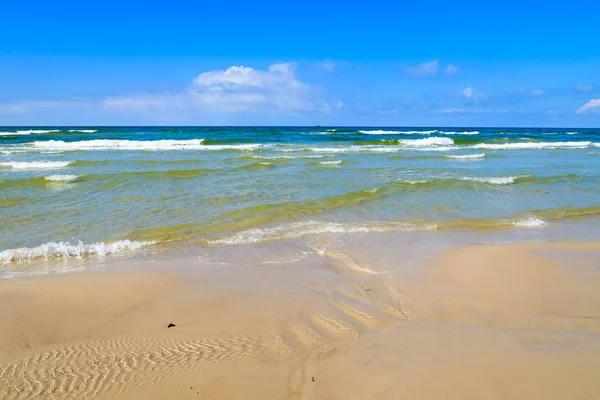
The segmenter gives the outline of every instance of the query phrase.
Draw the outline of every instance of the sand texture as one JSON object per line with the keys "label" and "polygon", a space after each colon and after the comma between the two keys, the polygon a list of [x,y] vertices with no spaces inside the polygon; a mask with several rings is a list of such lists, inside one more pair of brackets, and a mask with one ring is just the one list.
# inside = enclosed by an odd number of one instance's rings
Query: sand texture
{"label": "sand texture", "polygon": [[131,268],[0,281],[0,399],[454,399],[600,399],[600,243],[541,243],[461,246],[442,251],[418,263],[395,265],[393,258],[377,264],[375,256],[330,248],[290,263],[245,266],[209,265],[190,258],[152,268]]}

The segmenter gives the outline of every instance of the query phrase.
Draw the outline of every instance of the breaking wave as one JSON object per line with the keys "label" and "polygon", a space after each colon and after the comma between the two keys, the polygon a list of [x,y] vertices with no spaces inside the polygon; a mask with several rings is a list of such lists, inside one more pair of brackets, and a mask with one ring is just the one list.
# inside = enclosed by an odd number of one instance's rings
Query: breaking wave
{"label": "breaking wave", "polygon": [[510,143],[497,144],[487,143],[482,143],[476,144],[470,147],[477,149],[500,150],[536,149],[574,148],[584,148],[589,146],[593,143],[590,141],[583,141],[579,142],[532,142]]}
{"label": "breaking wave", "polygon": [[153,151],[182,150],[239,150],[239,151],[259,149],[263,145],[259,144],[205,145],[203,139],[177,140],[161,140],[145,141],[96,139],[94,140],[69,142],[52,140],[48,141],[38,141],[30,143],[29,145],[38,149],[68,151],[120,150]]}
{"label": "breaking wave", "polygon": [[53,182],[70,181],[77,179],[80,176],[76,175],[51,175],[49,176],[45,176],[44,178],[45,180]]}
{"label": "breaking wave", "polygon": [[484,153],[478,153],[478,154],[458,155],[450,155],[444,156],[448,158],[463,160],[461,159],[481,159],[486,157],[486,154]]}
{"label": "breaking wave", "polygon": [[51,242],[32,248],[26,248],[8,249],[0,252],[0,263],[5,264],[13,262],[29,262],[38,259],[44,259],[48,260],[53,259],[83,258],[92,256],[103,257],[111,254],[136,250],[156,243],[151,241],[141,242],[126,240],[121,240],[108,244],[103,242],[99,242],[91,244],[85,244],[80,241],[74,244],[67,242]]}
{"label": "breaking wave", "polygon": [[231,236],[223,238],[205,240],[206,244],[213,245],[239,245],[259,243],[270,241],[292,239],[321,234],[344,234],[375,233],[408,231],[423,231],[434,230],[438,227],[434,224],[421,224],[419,225],[406,222],[380,222],[358,223],[344,223],[313,221],[305,221],[273,227],[251,229],[239,232]]}
{"label": "breaking wave", "polygon": [[6,131],[0,132],[0,136],[7,136],[20,135],[41,134],[47,133],[60,132],[59,130],[20,130],[16,131]]}
{"label": "breaking wave", "polygon": [[37,161],[39,162],[4,162],[0,163],[1,166],[8,167],[14,169],[24,170],[29,169],[54,169],[66,167],[70,165],[73,161],[55,162]]}
{"label": "breaking wave", "polygon": [[415,131],[407,131],[387,130],[360,130],[357,132],[364,134],[374,135],[378,135],[409,134],[430,134],[435,133],[438,131],[437,130]]}

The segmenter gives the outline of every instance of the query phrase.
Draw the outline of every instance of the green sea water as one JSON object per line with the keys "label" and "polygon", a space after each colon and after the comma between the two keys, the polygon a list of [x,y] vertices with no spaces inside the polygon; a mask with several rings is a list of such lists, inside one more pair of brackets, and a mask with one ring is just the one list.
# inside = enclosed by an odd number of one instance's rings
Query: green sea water
{"label": "green sea water", "polygon": [[0,127],[0,262],[5,266],[41,259],[97,256],[175,243],[208,247],[260,243],[321,235],[462,230],[530,230],[539,232],[567,221],[590,221],[600,217],[600,131],[589,129],[414,128],[256,127]]}

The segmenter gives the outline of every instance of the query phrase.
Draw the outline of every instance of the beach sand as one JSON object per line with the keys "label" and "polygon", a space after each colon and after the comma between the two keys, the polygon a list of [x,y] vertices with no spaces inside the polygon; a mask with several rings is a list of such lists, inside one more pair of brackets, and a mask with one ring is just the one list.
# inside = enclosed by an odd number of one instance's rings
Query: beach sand
{"label": "beach sand", "polygon": [[369,254],[333,251],[310,255],[296,262],[247,266],[209,265],[191,256],[160,264],[115,267],[106,271],[0,280],[0,398],[243,399],[600,399],[600,243],[553,243],[457,246],[432,255],[421,262],[397,266],[389,259],[380,268]]}

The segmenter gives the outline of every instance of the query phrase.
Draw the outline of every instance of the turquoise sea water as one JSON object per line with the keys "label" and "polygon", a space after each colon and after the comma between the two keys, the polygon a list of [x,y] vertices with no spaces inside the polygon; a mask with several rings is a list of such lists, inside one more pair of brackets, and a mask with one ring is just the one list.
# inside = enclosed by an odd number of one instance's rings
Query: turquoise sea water
{"label": "turquoise sea water", "polygon": [[587,220],[600,217],[600,130],[587,129],[417,128],[255,127],[0,127],[0,262],[6,265],[41,258],[99,255],[170,243],[189,243],[199,247],[258,243],[326,234],[379,232],[518,229],[544,229],[565,220]]}

